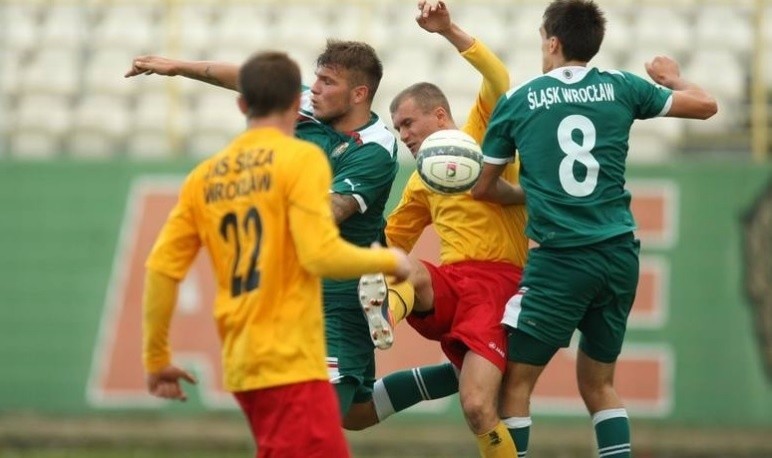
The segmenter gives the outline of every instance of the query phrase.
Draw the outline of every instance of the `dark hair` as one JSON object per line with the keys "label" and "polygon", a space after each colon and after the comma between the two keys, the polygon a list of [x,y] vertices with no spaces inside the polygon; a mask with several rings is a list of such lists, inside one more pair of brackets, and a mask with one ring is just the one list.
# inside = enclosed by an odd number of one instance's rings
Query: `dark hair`
{"label": "dark hair", "polygon": [[257,53],[250,57],[241,67],[239,73],[239,91],[248,105],[248,117],[260,117],[288,110],[297,99],[301,89],[301,72],[296,62],[283,52],[266,51]]}
{"label": "dark hair", "polygon": [[407,99],[412,98],[424,114],[437,107],[442,107],[452,118],[450,107],[447,98],[440,88],[431,83],[425,82],[419,82],[408,87],[397,94],[392,101],[390,105],[390,112],[394,113],[401,104]]}
{"label": "dark hair", "polygon": [[546,8],[543,18],[543,26],[547,37],[556,37],[561,43],[564,58],[569,61],[589,62],[597,53],[604,38],[606,20],[600,8],[591,0],[555,0]]}
{"label": "dark hair", "polygon": [[383,66],[374,49],[366,43],[357,41],[344,41],[332,39],[328,39],[323,53],[319,55],[316,61],[316,66],[344,69],[349,72],[349,83],[353,86],[365,85],[368,89],[370,102],[372,101],[383,75]]}

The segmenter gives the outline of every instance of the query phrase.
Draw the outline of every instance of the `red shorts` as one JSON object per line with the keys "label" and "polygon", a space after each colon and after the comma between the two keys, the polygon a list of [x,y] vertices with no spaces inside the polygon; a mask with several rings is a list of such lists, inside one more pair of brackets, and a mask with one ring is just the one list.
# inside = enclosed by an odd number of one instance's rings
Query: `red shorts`
{"label": "red shorts", "polygon": [[506,334],[501,322],[506,302],[517,293],[522,274],[522,269],[509,263],[500,262],[468,261],[438,266],[422,261],[430,273],[434,295],[434,311],[426,316],[409,315],[407,320],[421,335],[431,340],[439,341],[446,356],[457,368],[461,368],[464,356],[470,350],[492,362],[504,373],[506,366]]}
{"label": "red shorts", "polygon": [[257,447],[257,458],[310,458],[351,457],[341,426],[342,422],[336,396],[332,386],[328,381],[311,381],[286,385],[233,393],[247,418]]}

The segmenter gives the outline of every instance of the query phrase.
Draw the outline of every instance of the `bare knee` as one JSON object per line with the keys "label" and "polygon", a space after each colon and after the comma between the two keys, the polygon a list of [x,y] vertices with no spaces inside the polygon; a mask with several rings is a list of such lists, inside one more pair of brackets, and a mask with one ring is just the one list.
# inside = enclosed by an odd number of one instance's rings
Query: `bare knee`
{"label": "bare knee", "polygon": [[344,429],[352,431],[358,431],[363,430],[379,422],[375,409],[374,402],[372,400],[362,403],[355,403],[354,402],[345,416],[342,423]]}
{"label": "bare knee", "polygon": [[498,420],[498,416],[496,410],[495,401],[485,393],[474,392],[472,393],[460,393],[460,399],[461,405],[464,415],[471,430],[476,434],[486,433],[495,427]]}

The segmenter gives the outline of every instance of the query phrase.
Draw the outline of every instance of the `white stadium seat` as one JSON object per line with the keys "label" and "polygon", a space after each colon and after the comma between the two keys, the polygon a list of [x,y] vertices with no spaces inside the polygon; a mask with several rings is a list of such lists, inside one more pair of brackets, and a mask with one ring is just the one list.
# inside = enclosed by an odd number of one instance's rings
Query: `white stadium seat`
{"label": "white stadium seat", "polygon": [[91,17],[87,15],[89,10],[74,3],[64,3],[51,5],[43,9],[45,13],[40,28],[39,44],[48,49],[53,48],[74,48],[82,46],[85,42],[88,34]]}
{"label": "white stadium seat", "polygon": [[146,4],[138,5],[126,4],[124,5],[112,5],[103,8],[103,14],[101,20],[96,23],[92,35],[93,42],[99,43],[101,48],[114,49],[124,49],[132,53],[140,53],[152,51],[157,46],[161,37],[159,28],[155,16],[156,12],[153,6]]}
{"label": "white stadium seat", "polygon": [[650,50],[657,54],[679,54],[687,49],[693,42],[688,24],[683,14],[674,9],[662,6],[641,9],[633,14],[632,39],[627,41],[639,50]]}
{"label": "white stadium seat", "polygon": [[736,6],[728,5],[712,5],[699,8],[695,21],[694,30],[694,46],[699,50],[708,52],[714,50],[724,50],[746,54],[752,50],[753,41],[752,28],[748,16],[744,15]]}
{"label": "white stadium seat", "polygon": [[19,89],[24,92],[33,92],[68,95],[72,95],[77,91],[80,81],[80,51],[67,48],[55,48],[51,49],[43,48],[33,56],[27,65],[21,69],[21,78],[19,82]]}

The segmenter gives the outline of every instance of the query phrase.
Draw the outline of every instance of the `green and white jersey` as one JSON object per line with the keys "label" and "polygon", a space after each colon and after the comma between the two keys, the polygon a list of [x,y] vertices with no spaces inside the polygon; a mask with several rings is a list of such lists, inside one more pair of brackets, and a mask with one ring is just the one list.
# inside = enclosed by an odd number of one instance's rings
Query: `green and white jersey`
{"label": "green and white jersey", "polygon": [[[385,226],[384,212],[391,188],[397,172],[397,141],[394,135],[380,119],[373,112],[368,123],[355,131],[344,133],[338,132],[329,126],[314,118],[310,101],[310,90],[303,93],[301,108],[296,128],[296,137],[318,144],[326,153],[332,168],[333,180],[330,192],[354,197],[359,205],[359,211],[339,225],[341,236],[346,240],[359,246],[369,246],[373,241],[378,241],[385,245],[383,233]],[[354,294],[355,299],[358,280],[337,281],[325,279],[323,283],[325,297]]]}
{"label": "green and white jersey", "polygon": [[635,224],[629,207],[631,194],[625,189],[625,163],[628,150],[629,134],[633,120],[666,115],[672,103],[672,91],[649,82],[631,73],[580,67],[562,67],[540,76],[512,89],[500,99],[492,115],[482,147],[487,163],[502,164],[512,160],[516,150],[520,157],[520,182],[527,196],[528,223],[525,234],[543,246],[562,247],[589,245],[634,230]]}

